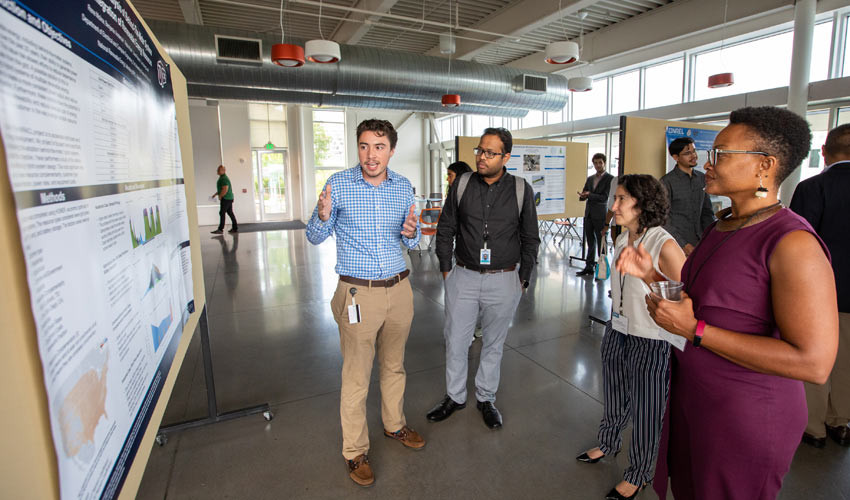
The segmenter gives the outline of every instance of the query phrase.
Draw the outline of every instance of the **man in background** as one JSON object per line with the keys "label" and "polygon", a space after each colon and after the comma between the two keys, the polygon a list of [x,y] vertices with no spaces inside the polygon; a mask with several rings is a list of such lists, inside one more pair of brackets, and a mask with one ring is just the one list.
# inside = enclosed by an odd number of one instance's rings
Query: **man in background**
{"label": "man in background", "polygon": [[610,206],[609,202],[616,187],[616,180],[613,175],[606,172],[606,156],[601,153],[595,153],[592,158],[592,163],[597,173],[588,177],[582,191],[578,193],[580,201],[586,201],[584,220],[585,243],[587,244],[587,253],[585,257],[585,268],[575,274],[579,276],[589,276],[594,274],[597,255],[605,244],[605,238],[613,213],[609,210]]}
{"label": "man in background", "polygon": [[670,204],[670,211],[667,223],[664,227],[676,240],[683,249],[686,256],[690,255],[706,228],[713,222],[714,218],[709,195],[704,192],[705,186],[705,174],[694,169],[699,161],[693,139],[683,136],[672,141],[668,148],[668,152],[676,162],[675,168],[661,178],[661,182],[665,186]]}
{"label": "man in background", "polygon": [[791,201],[790,208],[808,221],[827,246],[831,255],[837,290],[839,318],[839,344],[837,356],[831,375],[824,385],[805,383],[809,419],[802,441],[817,448],[824,448],[827,435],[841,446],[850,446],[850,343],[850,239],[850,136],[850,124],[844,124],[830,131],[821,150],[826,166],[823,172],[799,183]]}
{"label": "man in background", "polygon": [[220,217],[219,226],[212,234],[222,234],[225,224],[225,214],[229,215],[231,222],[231,229],[227,232],[232,233],[238,232],[238,225],[232,208],[234,200],[234,197],[231,183],[226,173],[226,169],[223,165],[219,165],[217,171],[219,177],[217,181],[217,190],[212,197],[218,197],[220,201],[220,209],[219,213]]}

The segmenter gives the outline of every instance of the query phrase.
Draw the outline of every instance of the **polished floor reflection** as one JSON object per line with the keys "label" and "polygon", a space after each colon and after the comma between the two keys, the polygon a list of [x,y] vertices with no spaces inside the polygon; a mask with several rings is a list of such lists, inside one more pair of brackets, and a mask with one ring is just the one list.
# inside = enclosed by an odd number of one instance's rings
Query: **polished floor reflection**
{"label": "polished floor reflection", "polygon": [[[341,364],[338,333],[328,303],[336,285],[334,244],[330,239],[318,247],[308,244],[302,230],[216,236],[201,241],[217,395],[221,412],[268,402],[276,415],[270,423],[258,415],[173,434],[164,447],[154,446],[138,496],[142,499],[328,499],[332,498],[487,499],[600,499],[620,479],[628,454],[622,452],[617,460],[588,466],[574,461],[576,454],[593,445],[601,412],[601,366],[599,350],[603,327],[589,323],[588,315],[606,318],[609,314],[608,284],[574,276],[566,256],[579,252],[576,242],[562,248],[545,239],[531,288],[522,299],[508,335],[497,402],[506,422],[500,431],[488,430],[473,404],[442,423],[427,423],[424,414],[445,394],[442,283],[433,251],[408,255],[416,311],[406,353],[407,385],[405,406],[408,423],[429,441],[424,452],[413,452],[382,436],[376,369],[367,404],[371,442],[370,459],[377,477],[374,487],[362,490],[349,479],[340,453],[339,394]],[[800,447],[780,499],[850,498],[850,454],[830,441],[824,450]],[[206,415],[206,393],[198,339],[195,335],[177,380],[165,416],[165,424]],[[472,389],[477,360],[470,363],[469,385]],[[473,343],[469,357],[478,359],[479,341]],[[644,491],[639,498],[655,498],[654,492]]]}

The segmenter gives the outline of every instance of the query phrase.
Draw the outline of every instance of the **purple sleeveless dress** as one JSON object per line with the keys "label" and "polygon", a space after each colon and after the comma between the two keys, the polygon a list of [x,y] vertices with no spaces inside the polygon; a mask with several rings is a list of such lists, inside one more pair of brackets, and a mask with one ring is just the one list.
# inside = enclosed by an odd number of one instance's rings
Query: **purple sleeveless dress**
{"label": "purple sleeveless dress", "polygon": [[[755,500],[776,498],[807,423],[807,411],[803,382],[782,377],[759,373],[731,362],[705,348],[695,348],[690,342],[683,351],[673,349],[670,395],[653,486],[661,499],[666,498],[668,473],[675,498],[693,500]],[[715,231],[711,225],[681,271],[686,291],[693,300],[695,317],[711,325],[753,335],[781,337],[773,315],[770,288],[769,259],[779,241],[791,231],[803,230],[817,236],[806,220],[787,209],[781,209],[769,219],[742,229],[718,246],[731,233]],[[827,256],[829,251],[818,238]]]}

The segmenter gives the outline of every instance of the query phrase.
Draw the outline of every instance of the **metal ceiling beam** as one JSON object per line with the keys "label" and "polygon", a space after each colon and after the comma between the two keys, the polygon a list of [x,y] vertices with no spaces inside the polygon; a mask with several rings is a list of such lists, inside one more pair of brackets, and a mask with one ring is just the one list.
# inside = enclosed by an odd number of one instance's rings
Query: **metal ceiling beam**
{"label": "metal ceiling beam", "polygon": [[203,25],[203,21],[199,3],[199,0],[178,0],[186,24]]}
{"label": "metal ceiling beam", "polygon": [[[331,39],[341,44],[357,44],[367,34],[371,27],[369,23],[378,21],[382,18],[378,16],[372,16],[359,12],[350,12],[347,17],[351,20],[357,22],[341,22],[339,28],[332,34]],[[360,0],[353,6],[358,9],[371,11],[379,13],[387,13],[399,0]]]}
{"label": "metal ceiling beam", "polygon": [[[522,0],[503,9],[493,16],[474,26],[474,29],[504,34],[503,36],[512,39],[520,38],[524,35],[567,16],[571,15],[596,3],[596,0],[562,0],[562,9],[558,10],[558,4],[549,0]],[[454,58],[462,60],[471,60],[480,53],[498,44],[501,40],[495,39],[489,42],[478,42],[458,40],[456,52]],[[439,48],[435,47],[424,55],[439,56]]]}

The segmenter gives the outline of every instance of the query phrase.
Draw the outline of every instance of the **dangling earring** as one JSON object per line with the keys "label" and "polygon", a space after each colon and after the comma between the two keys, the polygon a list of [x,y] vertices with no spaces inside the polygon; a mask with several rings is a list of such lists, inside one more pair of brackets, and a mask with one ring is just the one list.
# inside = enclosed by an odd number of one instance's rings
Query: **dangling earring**
{"label": "dangling earring", "polygon": [[759,198],[766,198],[769,191],[766,187],[764,187],[762,182],[762,178],[760,175],[759,180],[759,186],[755,192],[755,196]]}

